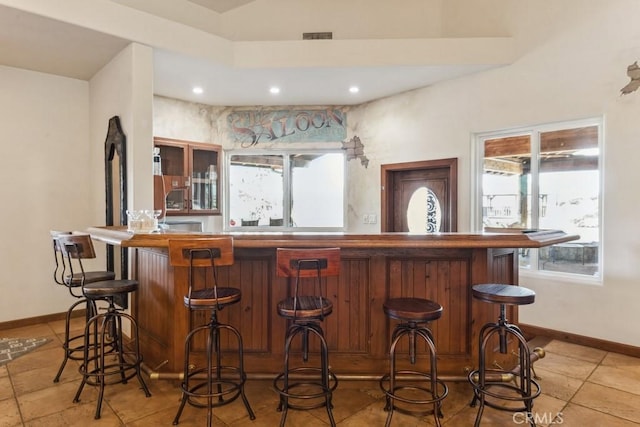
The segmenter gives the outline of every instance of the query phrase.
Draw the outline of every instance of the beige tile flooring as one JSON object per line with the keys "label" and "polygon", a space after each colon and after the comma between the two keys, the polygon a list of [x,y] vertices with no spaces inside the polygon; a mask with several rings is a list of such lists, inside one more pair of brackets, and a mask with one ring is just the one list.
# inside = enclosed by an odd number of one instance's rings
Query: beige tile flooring
{"label": "beige tile flooring", "polygon": [[[50,342],[0,368],[0,427],[21,426],[162,426],[171,424],[179,403],[180,393],[176,383],[163,380],[147,380],[153,397],[145,398],[136,381],[107,387],[101,420],[93,420],[97,393],[93,387],[86,388],[79,403],[72,402],[79,380],[75,364],[68,366],[58,384],[52,382],[63,355],[59,344],[64,325],[61,321],[8,330],[0,330],[0,337],[50,337]],[[535,368],[540,379],[542,394],[536,399],[534,409],[540,425],[561,425],[571,427],[600,426],[615,427],[640,426],[640,359],[552,340],[538,338],[531,344],[545,347],[546,357],[536,362]],[[334,395],[334,415],[338,426],[383,426],[386,418],[383,408],[383,396],[376,381],[341,381]],[[247,394],[257,418],[251,422],[240,400],[215,410],[214,426],[279,426],[280,413],[276,412],[277,396],[271,388],[271,381],[248,380]],[[449,382],[450,392],[444,402],[442,424],[447,427],[472,426],[477,409],[469,407],[471,388],[466,382]],[[328,426],[326,413],[322,408],[310,411],[290,411],[286,426]],[[524,425],[521,419],[508,412],[486,408],[481,426],[513,426]],[[206,410],[186,406],[179,426],[205,426]],[[435,424],[432,416],[418,417],[395,413],[392,426],[422,426]]]}

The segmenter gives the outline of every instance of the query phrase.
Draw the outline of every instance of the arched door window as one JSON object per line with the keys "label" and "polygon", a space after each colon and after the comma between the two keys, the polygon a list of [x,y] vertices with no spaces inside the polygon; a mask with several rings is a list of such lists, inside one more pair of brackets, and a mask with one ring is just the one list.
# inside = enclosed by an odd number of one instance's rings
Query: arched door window
{"label": "arched door window", "polygon": [[442,210],[440,202],[434,192],[430,189],[426,187],[420,187],[414,191],[409,201],[406,214],[409,232],[426,232],[431,233],[440,231],[442,223]]}

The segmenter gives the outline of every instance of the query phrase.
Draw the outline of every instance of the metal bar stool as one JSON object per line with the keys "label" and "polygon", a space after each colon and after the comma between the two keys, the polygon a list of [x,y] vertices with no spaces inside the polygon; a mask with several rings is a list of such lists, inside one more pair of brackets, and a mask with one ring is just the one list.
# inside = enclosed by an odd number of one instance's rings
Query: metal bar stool
{"label": "metal bar stool", "polygon": [[[479,352],[478,369],[469,373],[469,380],[474,390],[474,396],[469,406],[474,407],[478,401],[480,402],[475,422],[475,427],[480,425],[485,405],[499,410],[513,412],[525,412],[530,426],[535,427],[535,421],[532,413],[533,401],[540,393],[540,387],[533,377],[532,360],[537,358],[537,354],[532,355],[526,340],[518,326],[508,323],[506,316],[506,305],[522,305],[534,303],[535,297],[535,291],[519,286],[503,284],[484,284],[472,286],[472,297],[484,302],[500,304],[500,313],[497,323],[488,323],[481,328],[479,336]],[[490,339],[497,334],[499,342],[499,349],[502,354],[507,354],[509,336],[516,339],[518,347],[519,368],[509,371],[497,368],[488,369],[486,365],[486,352]],[[514,383],[494,380],[504,375],[514,377]],[[522,402],[520,406],[511,406],[499,405],[501,403]]]}
{"label": "metal bar stool", "polygon": [[[392,334],[389,354],[390,360],[390,371],[380,379],[380,387],[386,396],[386,404],[385,409],[388,413],[385,426],[390,426],[394,410],[415,415],[422,415],[433,413],[436,426],[440,426],[440,418],[443,417],[441,410],[441,403],[448,393],[448,386],[437,377],[437,354],[434,338],[426,323],[440,319],[444,307],[433,301],[420,298],[393,298],[387,300],[383,305],[384,312],[388,317],[399,321]],[[429,351],[430,365],[430,372],[422,372],[414,369],[406,370],[398,370],[396,366],[396,348],[399,342],[406,337],[409,341],[409,357],[411,365],[416,365],[416,346],[418,337],[422,338],[426,344]],[[396,401],[411,405],[433,405],[431,410],[410,409],[406,407],[397,407]]]}
{"label": "metal bar stool", "polygon": [[[326,407],[331,427],[336,425],[332,412],[332,394],[338,385],[337,377],[329,370],[328,347],[320,322],[332,312],[333,304],[326,296],[326,277],[338,277],[340,265],[340,248],[306,249],[289,249],[277,248],[277,276],[293,280],[292,296],[280,301],[277,306],[278,314],[290,322],[285,336],[284,359],[284,370],[274,380],[273,385],[280,397],[278,408],[282,413],[280,427],[284,427],[289,409],[304,410]],[[309,359],[310,336],[315,336],[320,346],[320,366],[310,366],[306,364]],[[298,366],[290,366],[291,345],[294,339],[299,336],[301,340],[302,358],[303,364]]]}
{"label": "metal bar stool", "polygon": [[[212,426],[213,408],[228,404],[241,397],[251,420],[256,419],[245,394],[244,387],[246,380],[243,361],[243,343],[241,334],[235,327],[218,322],[217,313],[229,305],[237,303],[241,300],[241,290],[236,288],[218,286],[218,278],[217,267],[234,264],[233,249],[233,240],[230,236],[221,238],[182,239],[169,239],[169,259],[172,267],[188,267],[188,294],[184,296],[184,304],[189,310],[189,332],[185,339],[184,376],[181,386],[182,392],[182,401],[172,424],[177,425],[187,402],[194,407],[207,407],[207,425]],[[239,366],[222,365],[222,351],[220,341],[220,333],[225,330],[236,337],[238,345],[237,353]],[[206,366],[192,368],[197,365],[192,361],[194,342],[199,333],[206,335]],[[209,323],[192,328],[192,313],[196,310],[210,311]],[[200,271],[201,275],[196,276],[196,270]],[[204,279],[199,282],[196,277]]]}
{"label": "metal bar stool", "polygon": [[[134,318],[116,307],[115,299],[121,297],[137,290],[138,281],[124,279],[87,282],[89,275],[85,270],[82,261],[84,259],[92,259],[96,257],[91,238],[88,234],[66,234],[57,236],[59,246],[70,268],[71,278],[79,274],[83,296],[95,306],[97,301],[104,301],[109,305],[104,313],[95,313],[87,322],[84,333],[83,359],[79,369],[82,379],[73,401],[77,403],[86,384],[99,387],[99,394],[96,407],[95,419],[99,419],[106,385],[125,382],[136,376],[147,398],[151,395],[141,375],[140,365],[142,360],[139,350],[138,327]],[[129,323],[130,333],[128,344],[130,349],[125,347],[122,323],[123,319]],[[77,266],[74,271],[74,260]]]}
{"label": "metal bar stool", "polygon": [[84,354],[84,332],[76,335],[72,336],[70,330],[71,320],[74,310],[80,308],[84,308],[85,312],[85,325],[91,317],[96,314],[95,301],[85,298],[81,291],[82,283],[89,283],[106,280],[111,280],[115,278],[115,273],[111,271],[90,271],[85,273],[83,277],[80,273],[70,274],[70,267],[58,243],[58,236],[73,234],[69,231],[51,231],[50,234],[52,238],[55,266],[53,277],[56,284],[66,287],[70,294],[78,300],[71,305],[67,311],[65,319],[65,334],[62,346],[64,350],[65,354],[58,371],[53,381],[54,383],[58,383],[69,359],[78,361],[83,360]]}

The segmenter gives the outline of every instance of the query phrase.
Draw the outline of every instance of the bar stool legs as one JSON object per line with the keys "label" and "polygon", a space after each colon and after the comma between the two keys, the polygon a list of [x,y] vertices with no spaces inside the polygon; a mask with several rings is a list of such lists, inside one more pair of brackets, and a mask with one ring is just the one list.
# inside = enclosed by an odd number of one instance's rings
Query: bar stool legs
{"label": "bar stool legs", "polygon": [[[177,426],[186,404],[207,409],[207,425],[212,426],[213,408],[231,403],[241,396],[250,419],[254,420],[255,416],[246,397],[244,389],[246,378],[244,366],[243,341],[240,332],[232,326],[220,323],[217,316],[219,310],[240,302],[242,293],[239,288],[218,285],[218,267],[233,265],[233,238],[227,237],[220,238],[186,239],[169,239],[169,259],[171,266],[186,269],[185,276],[177,276],[176,286],[188,288],[183,299],[188,310],[189,330],[185,338],[184,364],[181,402],[173,422]],[[237,339],[237,366],[222,365],[220,332],[224,330]],[[198,334],[206,335],[205,362],[197,368],[193,357],[194,340]],[[211,320],[206,324],[192,328],[193,315],[197,311],[209,311]]]}
{"label": "bar stool legs", "polygon": [[[212,426],[213,408],[228,404],[241,397],[251,420],[256,418],[245,394],[244,387],[246,380],[243,361],[243,343],[241,335],[237,329],[230,325],[218,323],[216,311],[213,310],[209,324],[194,328],[185,338],[185,352],[184,379],[181,385],[182,393],[181,403],[172,425],[177,425],[186,403],[196,407],[207,408],[207,426]],[[220,330],[227,330],[236,337],[238,345],[238,355],[239,361],[238,366],[222,366],[220,347]],[[191,363],[190,358],[193,340],[196,335],[203,332],[207,332],[206,351],[206,357],[207,363],[206,367],[190,370]],[[224,372],[237,375],[237,379],[233,376],[223,375]],[[206,400],[206,404],[197,400]],[[198,378],[204,375],[204,379]],[[215,351],[215,365],[214,358]]]}
{"label": "bar stool legs", "polygon": [[[66,314],[65,327],[65,335],[63,343],[63,348],[65,354],[58,371],[53,381],[55,383],[59,382],[59,380],[69,360],[83,361],[84,343],[85,334],[79,334],[71,337],[70,325],[73,312],[76,308],[85,305],[85,325],[96,313],[95,302],[89,299],[83,298],[71,305]],[[75,353],[81,353],[82,355],[75,355]]]}
{"label": "bar stool legs", "polygon": [[[117,310],[111,301],[108,310],[104,313],[98,314],[89,319],[85,327],[84,358],[79,370],[82,376],[82,381],[72,402],[79,402],[81,394],[86,384],[99,387],[99,394],[96,407],[95,419],[99,419],[106,385],[118,383],[124,383],[136,376],[147,398],[151,395],[142,377],[140,366],[142,359],[139,351],[138,326],[134,318],[126,313]],[[126,349],[123,342],[122,319],[127,319],[131,328],[131,350]]]}
{"label": "bar stool legs", "polygon": [[[532,413],[533,401],[540,393],[540,386],[532,377],[533,372],[530,351],[526,340],[517,326],[507,322],[505,304],[500,304],[500,315],[497,323],[484,325],[481,330],[479,340],[480,347],[478,369],[469,373],[469,380],[474,390],[474,396],[470,404],[473,408],[480,402],[474,426],[479,427],[485,406],[505,411],[525,413],[527,421],[531,427],[535,427],[535,421]],[[514,374],[514,372],[497,369],[486,369],[486,351],[489,341],[494,335],[498,335],[500,352],[506,355],[507,351],[507,344],[509,337],[514,337],[518,344],[519,369],[514,383],[499,381],[492,381],[487,378],[496,377],[492,374]],[[497,401],[508,402],[522,402],[521,406],[507,406],[499,405]]]}
{"label": "bar stool legs", "polygon": [[[321,326],[313,322],[306,323],[294,323],[288,328],[285,340],[284,371],[275,378],[273,384],[280,397],[279,404],[277,410],[282,412],[280,427],[284,427],[289,409],[304,410],[326,407],[329,420],[331,427],[336,425],[332,412],[333,405],[332,400],[332,393],[337,388],[338,380],[329,368],[328,355],[328,346]],[[295,337],[300,335],[302,340],[302,357],[304,362],[308,362],[308,346],[310,334],[318,337],[320,344],[320,367],[303,366],[295,367],[290,367],[290,352],[291,344]],[[288,399],[293,399],[311,402],[306,404],[300,403],[293,403]],[[320,372],[320,381],[314,380],[311,376]],[[301,375],[301,380],[289,378],[293,375]],[[298,387],[307,391],[297,392]],[[318,390],[312,393],[309,388]],[[309,373],[309,378],[303,377]]]}
{"label": "bar stool legs", "polygon": [[[277,306],[278,315],[289,321],[285,337],[283,372],[277,375],[273,382],[274,389],[279,395],[278,411],[282,412],[280,426],[284,427],[289,409],[304,410],[325,407],[328,415],[329,422],[332,427],[336,425],[333,415],[333,391],[337,388],[338,380],[329,367],[329,352],[321,322],[333,312],[333,302],[327,296],[327,282],[329,277],[337,283],[340,270],[340,248],[301,249],[293,248],[278,248],[276,252],[277,276],[288,279],[284,282],[289,286],[289,297],[280,301]],[[302,363],[291,367],[291,344],[296,337],[300,337],[302,346]],[[315,336],[320,347],[319,356],[320,364],[308,365],[310,339]]]}
{"label": "bar stool legs", "polygon": [[[448,387],[442,380],[437,379],[437,355],[433,337],[429,328],[419,326],[414,322],[404,322],[397,325],[392,334],[392,342],[390,348],[390,372],[380,379],[380,386],[386,396],[386,404],[384,409],[388,412],[385,426],[390,427],[394,410],[421,415],[433,413],[436,426],[441,426],[440,420],[443,416],[441,409],[442,400],[448,395]],[[430,357],[430,373],[413,370],[396,370],[396,348],[398,344],[405,336],[409,341],[409,357],[412,365],[416,364],[416,338],[420,337],[428,346]],[[432,405],[434,409],[424,411],[412,410],[396,407],[395,401],[416,405]],[[407,382],[398,380],[396,376],[409,376],[413,379]],[[416,394],[425,396],[425,398],[417,398]],[[402,394],[410,391],[411,396]]]}

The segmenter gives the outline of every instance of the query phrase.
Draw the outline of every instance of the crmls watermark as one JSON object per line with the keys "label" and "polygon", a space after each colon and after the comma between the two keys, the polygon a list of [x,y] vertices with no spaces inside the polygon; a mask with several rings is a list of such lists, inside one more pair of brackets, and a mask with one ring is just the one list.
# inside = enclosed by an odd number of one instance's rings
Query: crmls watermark
{"label": "crmls watermark", "polygon": [[536,413],[528,414],[525,412],[515,412],[512,417],[514,423],[519,425],[524,424],[530,424],[531,420],[537,425],[558,425],[563,424],[564,421],[562,412],[554,413],[550,412],[542,413]]}

